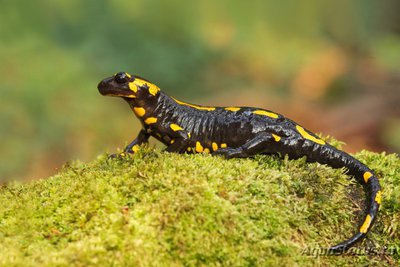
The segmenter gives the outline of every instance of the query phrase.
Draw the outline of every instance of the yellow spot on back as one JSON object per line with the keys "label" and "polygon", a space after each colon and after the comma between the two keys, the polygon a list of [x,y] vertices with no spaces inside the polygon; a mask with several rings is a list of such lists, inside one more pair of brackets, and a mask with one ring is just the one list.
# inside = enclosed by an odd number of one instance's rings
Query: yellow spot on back
{"label": "yellow spot on back", "polygon": [[189,153],[191,151],[191,147],[188,147],[187,150]]}
{"label": "yellow spot on back", "polygon": [[128,85],[130,90],[131,90],[136,93],[137,91],[137,87],[134,82],[130,82]]}
{"label": "yellow spot on back", "polygon": [[173,98],[175,102],[181,105],[187,106],[200,110],[212,111],[215,110],[215,107],[212,107],[200,106],[188,103],[183,102],[178,100],[174,98]]}
{"label": "yellow spot on back", "polygon": [[140,148],[139,145],[135,145],[132,147],[132,150],[135,154],[139,149]]}
{"label": "yellow spot on back", "polygon": [[143,117],[145,114],[145,109],[141,107],[134,107],[134,113],[139,117]]}
{"label": "yellow spot on back", "polygon": [[200,142],[197,141],[196,143],[196,147],[195,148],[196,152],[200,153],[203,152],[203,147],[200,143]]}
{"label": "yellow spot on back", "polygon": [[189,139],[191,137],[191,133],[187,133]]}
{"label": "yellow spot on back", "polygon": [[203,152],[207,154],[210,152],[209,148],[205,148]]}
{"label": "yellow spot on back", "polygon": [[372,178],[373,174],[370,172],[365,172],[363,175],[363,177],[366,184],[371,176]]}
{"label": "yellow spot on back", "polygon": [[273,134],[272,135],[276,142],[279,142],[281,139],[281,137],[277,135]]}
{"label": "yellow spot on back", "polygon": [[170,128],[174,131],[179,131],[184,129],[179,126],[180,125],[174,124],[170,124]]}
{"label": "yellow spot on back", "polygon": [[368,214],[366,217],[366,218],[362,226],[361,226],[359,231],[362,233],[367,233],[368,230],[370,226],[372,219],[370,215]]}
{"label": "yellow spot on back", "polygon": [[257,110],[253,111],[254,114],[267,116],[272,118],[276,118],[280,117],[276,114],[275,113],[263,110]]}
{"label": "yellow spot on back", "polygon": [[149,93],[155,96],[160,90],[156,85],[150,82],[143,80],[139,78],[134,78],[136,79],[132,82],[138,86],[142,86],[147,85],[148,87]]}
{"label": "yellow spot on back", "polygon": [[173,144],[175,141],[173,138],[170,142],[170,144]]}
{"label": "yellow spot on back", "polygon": [[380,206],[381,203],[382,193],[380,190],[376,193],[375,200]]}
{"label": "yellow spot on back", "polygon": [[148,118],[144,121],[146,124],[152,124],[157,122],[157,118],[153,117],[150,117]]}
{"label": "yellow spot on back", "polygon": [[304,138],[314,142],[322,145],[326,144],[326,142],[318,138],[311,135],[307,132],[306,132],[304,128],[298,125],[296,125],[296,128],[297,130]]}
{"label": "yellow spot on back", "polygon": [[226,107],[225,110],[236,112],[237,111],[241,109],[238,107]]}
{"label": "yellow spot on back", "polygon": [[214,142],[213,141],[212,146],[213,151],[219,150],[218,149],[218,145]]}
{"label": "yellow spot on back", "polygon": [[220,147],[222,148],[226,148],[227,146],[227,144],[226,143],[222,143]]}

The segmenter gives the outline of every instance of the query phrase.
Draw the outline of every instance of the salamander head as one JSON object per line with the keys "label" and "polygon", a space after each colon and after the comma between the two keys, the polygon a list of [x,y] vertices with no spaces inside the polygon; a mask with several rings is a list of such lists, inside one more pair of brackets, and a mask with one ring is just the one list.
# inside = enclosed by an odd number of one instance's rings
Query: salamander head
{"label": "salamander head", "polygon": [[123,97],[124,98],[147,98],[157,96],[160,90],[157,86],[150,82],[140,77],[131,75],[125,72],[117,72],[114,76],[103,79],[98,85],[98,90],[102,95]]}

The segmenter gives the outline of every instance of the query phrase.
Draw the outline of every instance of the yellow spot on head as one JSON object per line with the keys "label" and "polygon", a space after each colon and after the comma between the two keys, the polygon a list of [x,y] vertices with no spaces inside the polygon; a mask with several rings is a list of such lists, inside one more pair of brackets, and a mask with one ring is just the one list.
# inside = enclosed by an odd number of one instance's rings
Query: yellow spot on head
{"label": "yellow spot on head", "polygon": [[241,109],[238,107],[226,107],[225,110],[236,112],[237,111]]}
{"label": "yellow spot on head", "polygon": [[170,124],[170,128],[174,131],[178,131],[183,130],[179,125],[175,124]]}
{"label": "yellow spot on head", "polygon": [[143,117],[145,114],[145,109],[141,107],[134,107],[134,113],[139,117]]}
{"label": "yellow spot on head", "polygon": [[205,148],[203,152],[207,154],[210,152],[209,148]]}
{"label": "yellow spot on head", "polygon": [[130,74],[125,72],[125,75],[130,79],[131,79],[131,75]]}
{"label": "yellow spot on head", "polygon": [[152,84],[150,85],[153,85],[149,87],[149,93],[154,96],[158,95],[157,94],[160,90],[158,87]]}
{"label": "yellow spot on head", "polygon": [[200,110],[212,111],[215,110],[215,107],[210,107],[200,106],[196,105],[183,102],[178,100],[174,98],[173,98],[175,102],[181,105],[187,106]]}
{"label": "yellow spot on head", "polygon": [[214,142],[213,141],[212,146],[213,151],[219,150],[218,149],[218,145]]}
{"label": "yellow spot on head", "polygon": [[191,147],[188,147],[187,150],[189,153],[191,151]]}
{"label": "yellow spot on head", "polygon": [[127,94],[129,95],[125,94],[118,93],[114,93],[111,95],[117,97],[132,98],[136,98],[136,95],[132,94]]}
{"label": "yellow spot on head", "polygon": [[296,128],[297,130],[304,138],[314,142],[322,145],[326,144],[326,142],[319,138],[313,136],[306,131],[305,130],[304,128],[298,125],[296,125]]}
{"label": "yellow spot on head", "polygon": [[132,147],[132,150],[135,154],[139,149],[140,148],[139,145],[135,145]]}
{"label": "yellow spot on head", "polygon": [[144,121],[146,124],[152,124],[157,122],[157,118],[153,117],[150,117],[148,118]]}
{"label": "yellow spot on head", "polygon": [[175,141],[173,138],[170,142],[170,144],[173,144]]}
{"label": "yellow spot on head", "polygon": [[366,218],[362,226],[361,226],[359,231],[362,233],[367,233],[368,230],[370,226],[372,219],[370,215],[368,214],[366,217]]}
{"label": "yellow spot on head", "polygon": [[253,111],[254,114],[267,116],[272,118],[276,118],[280,117],[276,114],[275,113],[263,110],[257,110]]}
{"label": "yellow spot on head", "polygon": [[137,91],[137,87],[135,83],[134,82],[130,82],[128,85],[130,90],[131,90],[136,93]]}
{"label": "yellow spot on head", "polygon": [[144,86],[147,85],[150,94],[155,96],[160,90],[156,85],[150,82],[143,80],[139,78],[134,78],[136,79],[132,82],[136,85],[140,87],[140,86]]}
{"label": "yellow spot on head", "polygon": [[226,143],[222,143],[220,147],[222,148],[226,148],[227,146],[227,144]]}
{"label": "yellow spot on head", "polygon": [[365,183],[367,183],[371,176],[372,178],[373,174],[372,173],[368,171],[369,172],[365,172],[363,175],[363,176]]}
{"label": "yellow spot on head", "polygon": [[381,203],[382,193],[380,190],[376,193],[375,200],[380,206]]}
{"label": "yellow spot on head", "polygon": [[272,135],[276,142],[279,142],[281,139],[281,137],[277,135],[273,134]]}
{"label": "yellow spot on head", "polygon": [[200,142],[197,141],[196,144],[195,151],[199,153],[203,152],[203,147],[200,143]]}

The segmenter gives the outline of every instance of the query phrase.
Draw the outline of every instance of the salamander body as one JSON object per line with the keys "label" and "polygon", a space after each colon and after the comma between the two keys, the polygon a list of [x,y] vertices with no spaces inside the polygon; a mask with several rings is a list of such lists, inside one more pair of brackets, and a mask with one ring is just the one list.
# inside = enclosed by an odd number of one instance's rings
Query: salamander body
{"label": "salamander body", "polygon": [[167,95],[154,84],[138,76],[131,75],[125,72],[121,72],[103,80],[98,85],[99,92],[103,95],[122,97],[129,105],[142,124],[142,128],[137,137],[125,148],[124,153],[134,153],[139,149],[139,145],[147,142],[151,136],[159,140],[167,146],[166,151],[180,153],[211,153],[215,155],[222,155],[227,158],[250,157],[257,154],[271,154],[288,155],[292,160],[306,156],[308,162],[316,162],[336,168],[345,167],[348,171],[364,188],[366,192],[367,202],[366,214],[362,223],[357,232],[349,239],[330,248],[331,253],[342,253],[361,240],[366,236],[376,218],[381,200],[381,190],[379,182],[373,171],[359,161],[348,154],[333,147],[317,136],[300,125],[285,117],[269,110],[250,107],[225,107],[201,106],[180,101]]}

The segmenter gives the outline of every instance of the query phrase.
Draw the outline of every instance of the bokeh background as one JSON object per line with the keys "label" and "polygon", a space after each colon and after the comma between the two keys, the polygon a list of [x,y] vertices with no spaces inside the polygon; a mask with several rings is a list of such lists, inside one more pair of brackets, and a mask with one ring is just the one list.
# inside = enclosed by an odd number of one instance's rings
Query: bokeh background
{"label": "bokeh background", "polygon": [[121,70],[137,74],[154,82],[167,92],[182,100],[207,105],[237,105],[256,106],[274,110],[295,120],[313,131],[332,136],[347,143],[343,150],[355,152],[364,148],[374,151],[400,152],[400,4],[398,0],[376,1],[369,0],[307,1],[201,1],[63,0],[9,1],[1,0],[0,8],[0,180],[41,178],[54,173],[67,161],[77,159],[88,161],[105,152],[114,152],[135,137],[140,125],[126,104],[120,99],[103,97],[98,94],[96,86],[101,79]]}

